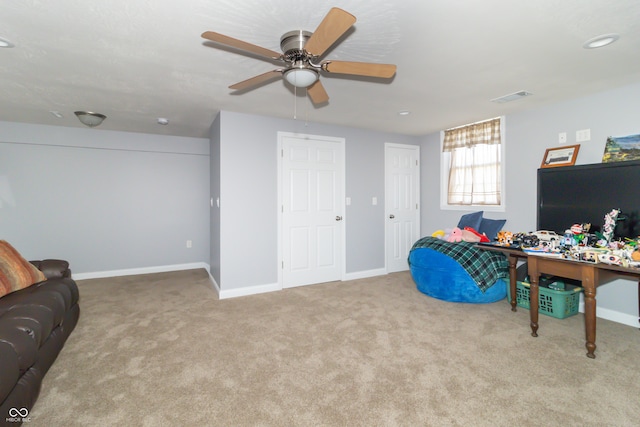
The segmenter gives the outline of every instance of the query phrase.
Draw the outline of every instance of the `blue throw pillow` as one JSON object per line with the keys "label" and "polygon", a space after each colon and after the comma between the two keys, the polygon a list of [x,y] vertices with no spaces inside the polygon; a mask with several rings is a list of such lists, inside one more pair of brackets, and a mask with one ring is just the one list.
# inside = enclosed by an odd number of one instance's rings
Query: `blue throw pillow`
{"label": "blue throw pillow", "polygon": [[480,225],[479,232],[485,234],[490,241],[496,240],[497,235],[499,231],[501,231],[506,221],[505,219],[497,220],[492,219],[482,218]]}
{"label": "blue throw pillow", "polygon": [[472,213],[463,215],[460,219],[458,225],[456,226],[463,230],[466,227],[470,227],[477,231],[480,231],[481,222],[483,218],[483,211],[480,211]]}

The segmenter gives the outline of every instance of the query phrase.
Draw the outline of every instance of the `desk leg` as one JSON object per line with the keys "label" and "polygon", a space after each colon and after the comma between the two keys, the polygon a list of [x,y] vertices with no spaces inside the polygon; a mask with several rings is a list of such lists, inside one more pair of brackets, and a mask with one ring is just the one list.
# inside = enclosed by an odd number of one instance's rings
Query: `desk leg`
{"label": "desk leg", "polygon": [[537,270],[537,265],[532,272],[531,263],[529,267],[530,291],[530,318],[531,322],[530,324],[532,332],[531,334],[533,337],[537,337],[538,323],[538,313],[539,291],[539,274]]}
{"label": "desk leg", "polygon": [[[511,302],[510,300],[511,307],[511,311],[516,312],[517,310],[516,288],[517,278],[517,274],[516,270],[517,262],[518,257],[514,256],[508,256],[509,268],[509,274],[510,282],[509,284],[510,288]],[[639,298],[639,306],[640,304],[640,296]],[[639,283],[639,290],[640,288],[640,281]]]}
{"label": "desk leg", "polygon": [[591,268],[589,269],[583,269],[582,285],[584,289],[585,317],[586,342],[585,346],[587,350],[587,357],[594,359],[596,357],[594,353],[596,346],[595,342],[596,338],[596,301],[595,272],[595,268]]}

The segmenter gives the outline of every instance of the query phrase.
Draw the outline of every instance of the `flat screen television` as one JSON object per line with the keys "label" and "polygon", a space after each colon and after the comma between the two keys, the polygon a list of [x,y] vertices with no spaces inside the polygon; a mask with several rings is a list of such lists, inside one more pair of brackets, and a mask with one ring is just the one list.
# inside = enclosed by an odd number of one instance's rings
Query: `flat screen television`
{"label": "flat screen television", "polygon": [[618,238],[634,238],[640,236],[640,160],[538,169],[537,178],[537,229],[554,231],[561,235],[575,223],[591,223],[591,234],[602,230],[605,215],[615,209],[620,209],[620,219],[617,223],[614,236]]}

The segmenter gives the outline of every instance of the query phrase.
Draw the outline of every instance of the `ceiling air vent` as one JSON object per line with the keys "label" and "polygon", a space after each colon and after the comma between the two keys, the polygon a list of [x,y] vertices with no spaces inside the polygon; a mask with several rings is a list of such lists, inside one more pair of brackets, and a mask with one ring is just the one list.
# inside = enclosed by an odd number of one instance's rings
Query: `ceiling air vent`
{"label": "ceiling air vent", "polygon": [[532,93],[523,90],[517,92],[500,97],[492,99],[491,102],[502,103],[504,103],[516,100],[521,98],[524,97],[532,95]]}

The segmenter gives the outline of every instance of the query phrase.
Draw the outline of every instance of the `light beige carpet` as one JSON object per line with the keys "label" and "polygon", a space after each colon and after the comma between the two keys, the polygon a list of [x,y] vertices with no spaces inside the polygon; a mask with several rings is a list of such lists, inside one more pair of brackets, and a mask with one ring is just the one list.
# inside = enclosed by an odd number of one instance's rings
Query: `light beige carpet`
{"label": "light beige carpet", "polygon": [[30,415],[30,426],[507,426],[637,426],[640,412],[640,332],[632,327],[598,319],[597,360],[585,357],[583,314],[562,320],[540,315],[539,338],[531,338],[527,309],[512,313],[506,300],[490,305],[464,305],[435,300],[418,292],[408,272],[340,283],[323,284],[219,301],[204,270],[80,281],[81,315],[79,324],[46,377],[40,397]]}

